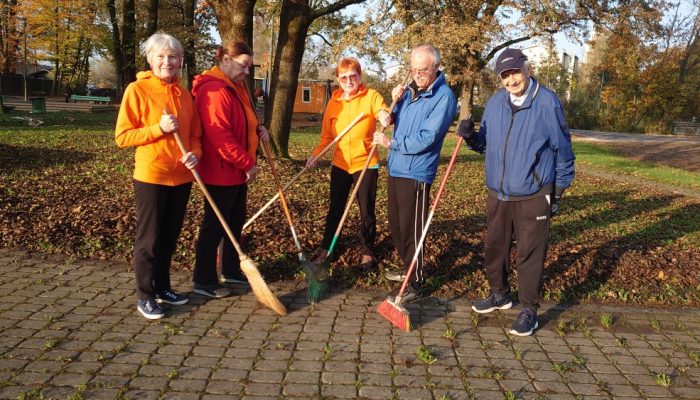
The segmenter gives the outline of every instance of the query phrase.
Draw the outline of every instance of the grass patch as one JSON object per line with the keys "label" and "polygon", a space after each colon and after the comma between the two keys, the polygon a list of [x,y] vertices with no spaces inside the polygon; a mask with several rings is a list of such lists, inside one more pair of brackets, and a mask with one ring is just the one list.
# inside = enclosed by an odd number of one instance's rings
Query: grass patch
{"label": "grass patch", "polygon": [[576,163],[591,165],[609,172],[631,176],[638,178],[650,180],[668,185],[696,190],[700,190],[700,173],[697,173],[652,163],[634,160],[625,157],[618,151],[588,142],[574,141],[573,146],[576,157]]}

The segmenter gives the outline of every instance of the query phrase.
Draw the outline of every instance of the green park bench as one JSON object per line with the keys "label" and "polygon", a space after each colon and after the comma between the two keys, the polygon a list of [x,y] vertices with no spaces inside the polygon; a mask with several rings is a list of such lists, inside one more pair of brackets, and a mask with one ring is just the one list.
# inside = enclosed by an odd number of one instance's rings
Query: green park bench
{"label": "green park bench", "polygon": [[98,96],[78,95],[71,95],[70,99],[74,104],[78,101],[87,101],[97,103],[103,103],[107,104],[111,102],[111,98],[107,96]]}

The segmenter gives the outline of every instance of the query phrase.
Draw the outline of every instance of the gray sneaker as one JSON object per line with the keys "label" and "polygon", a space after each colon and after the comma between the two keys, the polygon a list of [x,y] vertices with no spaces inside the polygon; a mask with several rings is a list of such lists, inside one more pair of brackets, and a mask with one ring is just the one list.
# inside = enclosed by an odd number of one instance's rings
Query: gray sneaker
{"label": "gray sneaker", "polygon": [[402,271],[387,271],[384,276],[387,280],[397,282],[402,282],[406,279],[406,274]]}
{"label": "gray sneaker", "polygon": [[195,283],[193,289],[193,293],[212,298],[221,298],[229,296],[231,294],[231,290],[227,288],[220,286],[216,285],[212,286],[208,286],[202,285]]}
{"label": "gray sneaker", "polygon": [[251,286],[245,277],[228,277],[222,276],[220,280],[222,282],[220,283],[229,284],[236,284],[244,286]]}

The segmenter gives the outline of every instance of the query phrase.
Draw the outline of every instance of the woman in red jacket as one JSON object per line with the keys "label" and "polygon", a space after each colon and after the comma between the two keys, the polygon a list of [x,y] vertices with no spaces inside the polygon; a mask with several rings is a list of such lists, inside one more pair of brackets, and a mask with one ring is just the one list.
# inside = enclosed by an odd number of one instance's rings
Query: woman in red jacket
{"label": "woman in red jacket", "polygon": [[[268,140],[268,134],[265,128],[259,124],[248,93],[243,81],[249,75],[253,62],[253,53],[249,46],[242,42],[233,42],[221,46],[215,54],[219,64],[195,77],[192,92],[195,97],[195,104],[202,122],[202,155],[198,168],[204,182],[235,236],[239,241],[246,213],[247,183],[256,177],[257,171],[255,155],[260,138]],[[216,269],[216,257],[218,245],[225,233],[211,207],[207,202],[196,246],[196,261],[193,279],[194,283],[193,292],[210,297],[218,298],[227,296],[230,291],[220,285]],[[223,246],[221,282],[248,284],[240,269],[238,254],[227,238]]]}

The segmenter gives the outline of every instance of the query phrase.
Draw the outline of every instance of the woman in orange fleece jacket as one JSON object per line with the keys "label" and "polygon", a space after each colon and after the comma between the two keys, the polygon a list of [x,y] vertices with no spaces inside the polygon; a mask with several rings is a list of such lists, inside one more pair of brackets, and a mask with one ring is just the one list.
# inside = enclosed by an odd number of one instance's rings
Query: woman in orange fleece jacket
{"label": "woman in orange fleece jacket", "polygon": [[[334,91],[324,113],[321,132],[321,140],[308,159],[306,165],[309,169],[317,165],[312,159],[326,146],[354,119],[362,112],[369,116],[361,120],[335,145],[332,163],[330,189],[330,202],[322,244],[314,262],[319,263],[325,260],[334,235],[340,220],[353,183],[356,182],[368,157],[376,126],[375,119],[385,126],[390,125],[390,117],[387,111],[388,107],[379,93],[366,87],[362,81],[362,72],[360,62],[354,57],[345,57],[340,60],[334,72],[341,89]],[[360,208],[361,222],[361,247],[362,257],[359,264],[366,268],[372,266],[375,262],[373,247],[376,235],[376,226],[375,207],[379,161],[375,152],[357,194]]]}
{"label": "woman in orange fleece jacket", "polygon": [[[183,59],[183,49],[181,43],[168,34],[154,34],[145,43],[143,52],[152,70],[138,73],[136,81],[129,84],[124,93],[115,129],[115,140],[119,147],[135,147],[135,168],[133,176],[136,207],[136,237],[134,245],[134,268],[136,277],[137,309],[147,319],[161,319],[165,314],[158,303],[181,305],[188,301],[187,297],[172,291],[169,272],[171,260],[182,225],[193,178],[189,170],[195,167],[201,154],[201,127],[190,94],[178,84],[178,75]],[[172,133],[177,131],[189,153],[182,155]]]}
{"label": "woman in orange fleece jacket", "polygon": [[[219,64],[195,77],[192,90],[203,127],[203,154],[198,169],[205,184],[236,238],[239,242],[246,213],[247,185],[257,174],[256,159],[255,155],[260,137],[267,141],[269,137],[265,128],[259,124],[247,90],[243,82],[248,75],[253,64],[253,53],[249,46],[242,42],[232,42],[220,47],[215,54]],[[224,235],[224,230],[211,207],[207,202],[196,246],[196,260],[193,278],[194,284],[193,292],[213,298],[225,297],[230,291],[219,284],[216,268],[217,247]],[[229,240],[225,238],[221,262],[221,282],[247,284],[247,280],[240,270],[239,257]]]}

